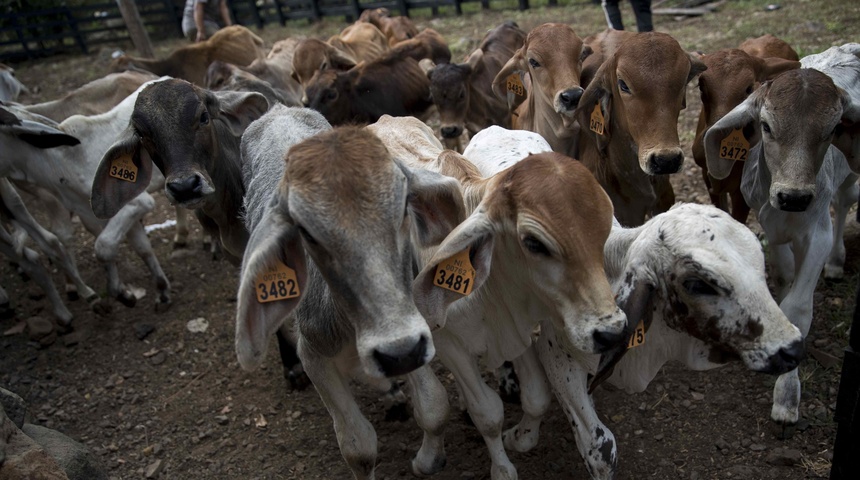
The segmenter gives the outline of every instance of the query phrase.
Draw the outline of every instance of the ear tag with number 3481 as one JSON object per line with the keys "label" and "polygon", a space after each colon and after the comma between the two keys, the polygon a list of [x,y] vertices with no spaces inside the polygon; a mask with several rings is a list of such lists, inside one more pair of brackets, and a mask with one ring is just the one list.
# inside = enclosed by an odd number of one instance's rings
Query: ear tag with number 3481
{"label": "ear tag with number 3481", "polygon": [[433,283],[435,286],[449,290],[464,295],[469,295],[474,287],[476,272],[471,263],[469,257],[470,250],[468,248],[440,262],[437,266]]}

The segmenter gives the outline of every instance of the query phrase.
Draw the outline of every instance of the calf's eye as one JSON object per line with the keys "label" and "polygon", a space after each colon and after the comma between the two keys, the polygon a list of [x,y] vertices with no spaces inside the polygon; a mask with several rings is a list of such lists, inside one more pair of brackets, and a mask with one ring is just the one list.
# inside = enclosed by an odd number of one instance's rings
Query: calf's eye
{"label": "calf's eye", "polygon": [[209,123],[210,119],[208,112],[204,110],[201,114],[199,121],[199,122],[201,126],[206,125]]}
{"label": "calf's eye", "polygon": [[771,129],[768,123],[766,122],[762,122],[761,125],[762,130],[766,133],[769,134],[771,134]]}
{"label": "calf's eye", "polygon": [[533,59],[529,59],[529,64],[534,68],[538,68],[542,65],[540,63]]}
{"label": "calf's eye", "polygon": [[551,255],[547,247],[539,240],[533,236],[527,235],[522,239],[523,244],[529,252],[533,253],[547,256],[551,256]]}
{"label": "calf's eye", "polygon": [[619,79],[618,82],[619,89],[623,92],[629,94],[631,93],[629,88],[627,84],[623,80]]}
{"label": "calf's eye", "polygon": [[710,285],[706,282],[700,279],[688,279],[683,282],[683,287],[689,294],[694,295],[702,295],[715,296],[719,293]]}

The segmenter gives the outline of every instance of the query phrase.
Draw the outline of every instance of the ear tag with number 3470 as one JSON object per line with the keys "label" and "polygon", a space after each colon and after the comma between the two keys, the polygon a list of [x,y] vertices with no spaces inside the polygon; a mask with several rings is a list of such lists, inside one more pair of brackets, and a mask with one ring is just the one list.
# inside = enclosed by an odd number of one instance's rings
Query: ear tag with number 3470
{"label": "ear tag with number 3470", "polygon": [[605,119],[602,113],[599,101],[595,106],[590,116],[589,129],[599,135],[604,135],[605,129]]}
{"label": "ear tag with number 3470", "polygon": [[470,250],[468,248],[440,262],[437,266],[433,283],[435,286],[449,290],[464,295],[469,295],[474,287],[476,272],[471,263],[469,257]]}

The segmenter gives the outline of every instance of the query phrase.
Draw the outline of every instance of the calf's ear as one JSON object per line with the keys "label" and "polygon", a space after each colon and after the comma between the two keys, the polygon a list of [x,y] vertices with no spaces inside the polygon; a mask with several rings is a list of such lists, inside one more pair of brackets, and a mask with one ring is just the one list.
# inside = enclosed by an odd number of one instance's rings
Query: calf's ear
{"label": "calf's ear", "polygon": [[616,345],[601,355],[597,371],[589,384],[589,393],[593,392],[596,387],[611,376],[615,366],[627,352],[629,339],[641,321],[647,333],[652,321],[652,305],[656,288],[648,281],[631,275],[621,288],[617,301],[627,317],[627,324],[625,328],[625,341]]}
{"label": "calf's ear", "polygon": [[[612,105],[614,77],[614,61],[605,61],[598,69],[593,78],[585,89],[574,114],[581,126],[595,143],[599,151],[604,155],[608,147],[612,132],[610,128]],[[600,114],[603,118],[603,133],[598,133],[590,128],[592,117],[596,115],[595,106],[599,108]]]}
{"label": "calf's ear", "polygon": [[[444,328],[447,318],[447,308],[453,303],[463,299],[468,295],[474,295],[487,279],[490,272],[494,240],[492,223],[485,209],[480,207],[475,212],[452,232],[442,243],[431,259],[413,282],[413,298],[417,308],[427,321],[431,329]],[[460,275],[459,283],[448,282],[450,275]],[[451,258],[468,251],[466,255],[457,260]],[[458,292],[445,287],[460,287]]]}
{"label": "calf's ear", "polygon": [[264,360],[270,338],[297,306],[307,286],[307,272],[304,249],[298,227],[280,212],[286,211],[277,207],[280,195],[275,195],[270,209],[252,232],[243,257],[237,301],[235,348],[240,367],[248,371],[258,367]]}
{"label": "calf's ear", "polygon": [[739,129],[743,132],[744,137],[751,147],[759,141],[760,135],[758,126],[760,109],[770,85],[765,83],[744,101],[719,120],[706,131],[703,139],[708,170],[709,175],[718,180],[726,178],[731,172],[735,160],[725,159],[720,156],[721,144],[734,130]]}
{"label": "calf's ear", "polygon": [[493,91],[497,97],[508,100],[508,105],[510,110],[514,110],[525,98],[514,94],[508,95],[507,86],[507,78],[514,74],[518,74],[521,78],[528,71],[525,59],[525,54],[526,44],[519,48],[498,73],[493,81],[492,87]]}
{"label": "calf's ear", "polygon": [[689,58],[691,64],[686,83],[688,83],[707,69],[707,67],[698,54],[688,52],[687,54]]}
{"label": "calf's ear", "polygon": [[152,175],[153,163],[146,149],[142,148],[141,139],[130,124],[120,135],[113,145],[107,151],[99,163],[93,182],[90,201],[94,214],[99,218],[105,219],[113,217],[127,203],[145,191],[149,185]]}
{"label": "calf's ear", "polygon": [[224,120],[234,135],[241,136],[245,129],[254,121],[258,119],[267,112],[269,105],[265,97],[261,94],[253,92],[238,92],[227,91],[223,92],[213,92],[218,99],[218,116]]}
{"label": "calf's ear", "polygon": [[800,62],[774,57],[770,57],[762,59],[757,57],[752,57],[758,65],[757,80],[761,82],[768,80],[771,80],[780,74],[790,70],[801,68]]}
{"label": "calf's ear", "polygon": [[433,172],[420,169],[410,169],[399,164],[404,170],[408,170],[409,188],[409,197],[408,204],[413,220],[419,243],[423,246],[430,246],[438,244],[465,218],[465,206],[459,184],[455,179]]}

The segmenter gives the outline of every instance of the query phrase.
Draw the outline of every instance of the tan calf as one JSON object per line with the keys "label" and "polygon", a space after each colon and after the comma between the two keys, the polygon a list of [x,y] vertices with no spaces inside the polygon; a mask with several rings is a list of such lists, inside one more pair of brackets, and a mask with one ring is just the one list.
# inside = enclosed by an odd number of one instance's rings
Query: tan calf
{"label": "tan calf", "polygon": [[[515,96],[514,104],[521,102],[514,113],[513,125],[515,129],[534,131],[544,137],[555,151],[575,156],[577,137],[574,125],[574,114],[583,92],[580,82],[582,59],[590,53],[590,49],[584,48],[582,40],[568,25],[556,23],[547,23],[537,27],[528,34],[522,47],[514,54],[493,80],[493,90],[497,96]],[[527,74],[531,84],[524,100],[522,95],[516,95],[517,86],[509,86],[509,77],[516,76],[523,78]]]}
{"label": "tan calf", "polygon": [[[703,140],[706,130],[744,100],[765,81],[771,79],[787,70],[800,68],[796,53],[784,42],[769,35],[745,41],[742,46],[746,46],[749,50],[735,49],[721,50],[711,54],[704,55],[700,58],[708,68],[699,78],[699,89],[701,93],[702,105],[692,150],[696,164],[702,168],[702,174],[713,204],[725,211],[730,212],[735,220],[745,223],[749,212],[749,207],[744,200],[740,188],[743,166],[743,162],[736,162],[729,176],[724,179],[718,180],[709,175],[705,155]],[[779,52],[788,53],[787,57],[774,57],[762,58],[750,52]],[[739,151],[738,156],[748,154],[749,147],[746,152]],[[745,132],[746,139],[751,138],[751,132]],[[731,210],[729,210],[729,196],[731,200]]]}
{"label": "tan calf", "polygon": [[582,96],[576,117],[582,127],[579,134],[579,158],[593,173],[612,199],[616,217],[622,225],[631,226],[642,225],[647,215],[666,211],[674,202],[674,193],[666,175],[678,172],[682,167],[684,156],[680,146],[677,127],[679,113],[685,106],[686,84],[707,68],[702,62],[682,49],[676,40],[666,34],[649,32],[632,35],[618,46],[617,51],[607,57]]}
{"label": "tan calf", "polygon": [[388,9],[384,8],[378,8],[376,9],[363,11],[359,19],[360,22],[366,22],[372,24],[382,31],[386,37],[390,46],[393,46],[400,42],[407,40],[418,34],[418,30],[410,19],[404,16],[391,17]]}
{"label": "tan calf", "polygon": [[750,55],[761,58],[774,57],[797,61],[799,57],[796,51],[786,42],[770,34],[766,34],[759,37],[748,39],[741,43],[739,48]]}

